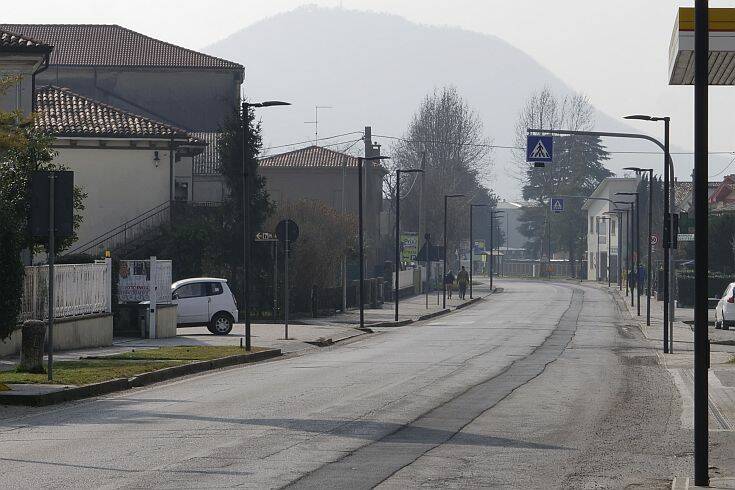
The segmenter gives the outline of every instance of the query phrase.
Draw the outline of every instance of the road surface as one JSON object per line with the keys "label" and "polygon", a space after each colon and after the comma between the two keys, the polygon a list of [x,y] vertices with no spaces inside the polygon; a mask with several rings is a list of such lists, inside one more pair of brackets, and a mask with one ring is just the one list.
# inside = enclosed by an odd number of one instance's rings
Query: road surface
{"label": "road surface", "polygon": [[688,474],[691,467],[691,434],[680,429],[680,400],[668,373],[656,363],[655,353],[621,312],[610,294],[598,288],[568,283],[498,281],[504,291],[466,309],[419,324],[391,329],[306,355],[214,372],[117,395],[44,409],[6,410],[0,417],[0,481],[5,488],[213,488],[238,486],[254,488],[404,488],[408,487],[605,488],[665,488],[673,476]]}

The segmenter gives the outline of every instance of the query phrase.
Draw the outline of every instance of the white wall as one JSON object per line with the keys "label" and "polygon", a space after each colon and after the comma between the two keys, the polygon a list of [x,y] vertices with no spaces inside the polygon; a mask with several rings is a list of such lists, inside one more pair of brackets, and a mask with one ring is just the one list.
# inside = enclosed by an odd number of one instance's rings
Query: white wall
{"label": "white wall", "polygon": [[4,94],[0,94],[0,109],[6,111],[12,111],[19,110],[25,115],[30,115],[32,107],[32,74],[40,59],[25,58],[10,54],[0,54],[0,79],[10,76],[21,76],[20,82],[8,88]]}
{"label": "white wall", "polygon": [[88,195],[85,201],[84,219],[78,231],[79,243],[84,243],[160,204],[168,201],[170,196],[169,165],[168,152],[159,150],[160,163],[157,167],[154,163],[154,150],[101,148],[58,148],[58,154],[53,162],[65,165],[74,172],[75,185],[81,186]]}

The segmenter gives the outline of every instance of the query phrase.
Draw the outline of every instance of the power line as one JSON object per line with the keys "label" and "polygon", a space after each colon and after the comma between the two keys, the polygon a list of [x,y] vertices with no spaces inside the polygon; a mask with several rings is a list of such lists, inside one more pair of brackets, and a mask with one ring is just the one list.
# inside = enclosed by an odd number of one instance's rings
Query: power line
{"label": "power line", "polygon": [[[262,149],[266,150],[282,148],[310,143],[314,143],[316,140],[313,139],[308,140],[286,144],[272,146]],[[318,138],[316,141],[322,141],[353,135],[358,134],[364,135],[363,131],[354,131],[350,132],[331,136]]]}

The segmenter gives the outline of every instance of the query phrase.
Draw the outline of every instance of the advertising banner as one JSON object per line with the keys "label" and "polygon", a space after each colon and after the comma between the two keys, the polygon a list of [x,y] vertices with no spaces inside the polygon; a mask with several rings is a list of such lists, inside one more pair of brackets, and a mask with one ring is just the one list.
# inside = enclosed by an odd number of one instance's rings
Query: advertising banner
{"label": "advertising banner", "polygon": [[401,261],[404,263],[408,263],[415,262],[418,251],[418,234],[415,232],[402,232],[400,237],[401,249]]}

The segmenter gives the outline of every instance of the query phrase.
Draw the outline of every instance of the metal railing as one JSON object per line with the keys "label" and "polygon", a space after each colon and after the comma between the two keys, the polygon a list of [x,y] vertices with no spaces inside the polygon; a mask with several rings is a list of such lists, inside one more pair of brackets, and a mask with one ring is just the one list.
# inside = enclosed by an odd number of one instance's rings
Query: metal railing
{"label": "metal railing", "polygon": [[[65,318],[111,312],[111,262],[107,260],[92,264],[57,264],[54,268],[54,318]],[[21,311],[19,318],[22,321],[30,319],[45,320],[48,316],[48,266],[27,266],[25,270]]]}
{"label": "metal railing", "polygon": [[167,201],[133,218],[82,244],[76,246],[62,255],[70,255],[79,254],[90,255],[99,255],[106,250],[116,251],[140,240],[153,231],[171,222],[171,203]]}

